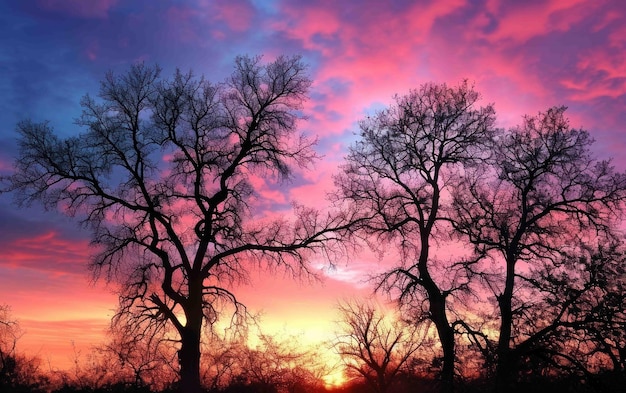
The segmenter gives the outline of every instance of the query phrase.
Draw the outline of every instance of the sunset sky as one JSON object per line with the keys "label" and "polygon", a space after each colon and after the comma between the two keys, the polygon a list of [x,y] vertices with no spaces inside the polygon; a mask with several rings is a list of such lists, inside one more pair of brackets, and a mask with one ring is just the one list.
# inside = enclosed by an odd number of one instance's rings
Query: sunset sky
{"label": "sunset sky", "polygon": [[[455,85],[468,78],[482,95],[482,104],[494,103],[500,127],[518,124],[523,114],[534,114],[555,105],[567,105],[571,126],[588,129],[596,140],[594,151],[602,158],[613,157],[617,170],[626,170],[626,4],[621,0],[423,0],[413,1],[327,0],[323,1],[257,0],[141,0],[26,0],[0,2],[0,173],[9,175],[17,148],[15,126],[20,119],[47,120],[64,137],[80,131],[73,123],[80,113],[79,99],[86,93],[95,95],[106,70],[122,72],[135,62],[158,63],[167,77],[177,68],[203,74],[217,83],[231,72],[234,56],[262,54],[268,61],[281,54],[301,54],[314,82],[305,109],[308,120],[300,124],[301,131],[319,138],[317,149],[324,158],[292,185],[257,184],[259,191],[283,205],[295,200],[309,206],[324,206],[326,192],[332,188],[332,176],[358,131],[357,120],[390,103],[393,96],[430,81]],[[99,342],[116,305],[116,296],[101,282],[91,283],[87,269],[89,234],[62,215],[37,208],[19,209],[12,204],[12,195],[0,195],[0,304],[7,304],[25,332],[18,347],[58,367],[68,366],[72,356],[72,341],[79,350]],[[325,278],[321,283],[294,282],[278,274],[254,273],[251,285],[237,289],[241,300],[253,311],[262,311],[267,331],[300,334],[308,340],[325,340],[332,334],[336,300],[371,294],[364,280],[387,263],[362,254],[347,264],[340,260],[335,270],[313,263]]]}

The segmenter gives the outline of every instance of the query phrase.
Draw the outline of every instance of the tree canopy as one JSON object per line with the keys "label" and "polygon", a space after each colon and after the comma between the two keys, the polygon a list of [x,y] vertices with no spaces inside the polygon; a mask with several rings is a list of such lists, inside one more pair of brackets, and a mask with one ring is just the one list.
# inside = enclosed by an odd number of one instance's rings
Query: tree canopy
{"label": "tree canopy", "polygon": [[78,217],[92,232],[96,252],[91,263],[94,273],[121,280],[120,308],[116,320],[126,321],[141,329],[137,335],[172,328],[180,342],[181,390],[195,393],[200,387],[199,363],[201,331],[218,320],[224,304],[235,305],[235,318],[241,318],[246,311],[229,288],[231,282],[245,278],[252,263],[265,263],[290,269],[295,273],[307,270],[305,251],[320,248],[342,228],[343,217],[321,216],[316,210],[298,207],[294,221],[263,219],[255,208],[255,191],[250,180],[255,175],[279,181],[290,178],[294,166],[305,167],[315,161],[314,140],[296,132],[297,121],[303,117],[299,111],[311,84],[301,59],[297,57],[278,57],[272,62],[262,63],[260,57],[237,57],[231,77],[218,85],[178,70],[171,79],[162,79],[160,67],[135,64],[123,75],[108,73],[103,81],[97,99],[87,95],[82,100],[83,113],[76,123],[86,131],[77,136],[61,139],[49,124],[25,120],[18,125],[20,151],[8,186],[22,202],[42,201],[47,207],[60,208],[68,215]]}

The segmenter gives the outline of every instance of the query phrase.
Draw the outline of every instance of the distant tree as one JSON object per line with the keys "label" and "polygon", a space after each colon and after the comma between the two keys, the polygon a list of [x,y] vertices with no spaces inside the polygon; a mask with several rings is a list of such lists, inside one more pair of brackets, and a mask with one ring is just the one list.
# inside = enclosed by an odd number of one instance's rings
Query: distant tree
{"label": "distant tree", "polygon": [[295,337],[288,337],[284,338],[260,333],[255,338],[256,344],[251,346],[248,338],[213,340],[212,345],[204,354],[206,360],[203,369],[203,377],[210,390],[217,391],[245,391],[294,393],[316,391],[323,389],[323,378],[329,371],[323,359],[315,349],[306,347]]}
{"label": "distant tree", "polygon": [[338,306],[341,316],[339,323],[339,330],[333,342],[333,347],[343,360],[349,374],[363,378],[371,389],[378,393],[386,393],[400,374],[409,371],[412,362],[417,359],[417,352],[424,344],[429,324],[425,322],[421,325],[407,322],[401,319],[396,319],[397,315],[387,316],[377,309],[370,303],[356,301],[343,303]]}
{"label": "distant tree", "polygon": [[16,351],[16,345],[18,340],[23,334],[18,322],[12,318],[9,305],[0,305],[0,392],[29,392],[33,393],[46,391],[48,387],[48,380],[39,368],[39,359],[25,356],[20,354]]}
{"label": "distant tree", "polygon": [[9,307],[5,305],[0,305],[0,387],[6,389],[13,386],[15,383],[17,367],[15,348],[18,339],[21,334],[20,331],[19,326],[15,320],[12,320]]}
{"label": "distant tree", "polygon": [[101,356],[97,351],[91,350],[86,351],[77,349],[73,343],[72,367],[65,370],[61,371],[60,375],[65,387],[75,389],[81,391],[97,391],[102,390],[119,382],[126,383],[125,379],[120,370],[111,358]]}
{"label": "distant tree", "polygon": [[[567,328],[592,318],[599,301],[593,297],[602,292],[604,273],[598,275],[600,266],[581,246],[596,249],[605,242],[611,243],[617,219],[622,216],[626,192],[626,175],[615,171],[608,161],[598,161],[591,153],[592,140],[586,131],[570,127],[564,115],[565,107],[555,107],[537,115],[526,117],[522,125],[497,136],[493,145],[494,153],[488,166],[467,170],[464,184],[454,190],[453,200],[455,229],[467,237],[479,255],[485,255],[496,264],[491,272],[483,271],[482,278],[496,300],[500,321],[495,352],[497,391],[504,392],[509,389],[523,358],[540,342],[545,343]],[[613,262],[601,269],[615,267]]]}
{"label": "distant tree", "polygon": [[202,378],[204,384],[209,390],[216,391],[224,388],[230,385],[241,372],[241,349],[244,345],[243,340],[231,340],[220,338],[214,338],[205,344],[205,350],[203,351]]}
{"label": "distant tree", "polygon": [[453,382],[455,363],[455,341],[454,322],[449,318],[450,295],[468,289],[468,279],[463,263],[454,263],[446,268],[437,262],[431,249],[432,242],[445,240],[451,233],[445,223],[450,220],[444,208],[446,201],[445,196],[454,187],[456,172],[481,160],[486,154],[485,150],[494,132],[495,112],[492,105],[477,107],[479,94],[465,82],[457,87],[449,87],[444,84],[427,84],[405,96],[395,97],[395,104],[360,122],[360,139],[351,147],[342,173],[336,180],[340,199],[348,202],[368,220],[354,227],[356,231],[375,238],[374,246],[377,250],[389,248],[394,243],[401,258],[393,269],[384,275],[380,289],[397,289],[400,294],[399,299],[411,308],[424,308],[436,328],[443,352],[441,374],[445,391],[451,391]]}
{"label": "distant tree", "polygon": [[0,358],[2,369],[4,371],[5,359],[10,356],[14,355],[17,341],[21,335],[21,331],[17,322],[11,318],[9,305],[0,305]]}
{"label": "distant tree", "polygon": [[323,360],[316,351],[304,348],[295,337],[282,340],[273,336],[260,334],[258,344],[254,349],[247,346],[241,347],[240,363],[241,371],[239,378],[251,385],[259,387],[259,390],[268,393],[272,392],[295,393],[309,391],[317,391],[323,387],[323,380],[317,371],[326,369],[323,364]]}
{"label": "distant tree", "polygon": [[128,73],[119,76],[109,73],[101,84],[98,100],[86,95],[82,101],[83,113],[76,123],[86,130],[78,136],[60,139],[48,124],[25,121],[18,124],[19,148],[14,174],[4,180],[8,185],[5,190],[14,192],[22,203],[41,201],[48,208],[61,208],[67,215],[80,217],[81,222],[92,231],[96,253],[91,264],[96,277],[106,273],[107,278],[121,281],[119,315],[131,315],[124,320],[171,329],[179,341],[180,389],[186,393],[200,392],[200,347],[202,327],[216,322],[224,304],[234,305],[236,316],[246,312],[228,286],[234,280],[245,279],[249,269],[256,264],[285,267],[295,274],[307,271],[306,252],[322,247],[327,240],[334,238],[341,216],[329,220],[314,210],[298,207],[295,221],[265,219],[256,207],[257,196],[250,180],[255,175],[278,181],[291,177],[293,165],[305,167],[316,159],[312,140],[296,133],[296,125],[311,82],[299,57],[280,57],[263,65],[259,57],[237,57],[232,75],[222,84],[214,85],[203,79],[177,71],[171,80],[161,79],[159,67],[133,65]]}
{"label": "distant tree", "polygon": [[176,357],[170,343],[164,337],[150,334],[137,334],[137,330],[131,326],[118,324],[112,326],[109,332],[108,341],[96,347],[96,352],[99,356],[101,361],[109,371],[115,373],[115,382],[122,383],[137,389],[148,387],[153,389],[166,387],[173,382],[166,377],[172,374],[170,364],[175,362]]}

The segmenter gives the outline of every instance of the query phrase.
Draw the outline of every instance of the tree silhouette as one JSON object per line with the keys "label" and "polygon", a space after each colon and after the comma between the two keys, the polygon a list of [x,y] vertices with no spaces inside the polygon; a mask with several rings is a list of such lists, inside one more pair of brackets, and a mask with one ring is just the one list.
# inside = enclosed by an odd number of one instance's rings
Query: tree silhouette
{"label": "tree silhouette", "polygon": [[204,384],[209,390],[214,391],[222,389],[232,383],[236,376],[240,374],[241,352],[240,350],[243,345],[242,340],[225,339],[221,337],[214,337],[204,344],[206,348],[203,352],[202,377]]}
{"label": "tree silhouette", "polygon": [[[504,268],[482,276],[497,301],[500,321],[496,355],[496,380],[498,392],[509,389],[520,359],[535,342],[546,339],[547,333],[555,333],[573,318],[585,318],[589,310],[576,309],[588,290],[599,285],[596,277],[576,270],[585,254],[577,254],[583,243],[595,249],[598,244],[612,239],[614,225],[621,215],[626,191],[626,175],[615,172],[608,161],[598,161],[591,154],[591,139],[586,131],[570,127],[564,115],[565,107],[555,107],[537,115],[525,117],[523,125],[498,135],[493,146],[494,153],[488,165],[466,172],[465,184],[454,191],[455,228],[469,239],[478,253],[502,262]],[[542,300],[554,302],[546,309],[537,306]],[[587,262],[583,269],[591,269]]]}
{"label": "tree silhouette", "polygon": [[366,219],[355,229],[376,237],[376,249],[385,248],[387,243],[395,243],[401,258],[393,269],[384,276],[381,288],[400,290],[400,300],[410,303],[410,307],[421,307],[425,304],[426,311],[436,327],[443,351],[443,363],[441,372],[445,390],[451,390],[454,375],[455,347],[454,327],[448,316],[449,296],[456,291],[467,289],[467,282],[462,264],[451,266],[455,271],[442,274],[442,267],[435,262],[430,243],[447,237],[442,225],[450,219],[442,208],[445,194],[453,187],[456,170],[479,161],[484,155],[484,148],[492,137],[495,112],[491,105],[475,108],[480,95],[465,82],[457,87],[433,84],[427,84],[405,96],[396,97],[393,105],[360,123],[361,139],[351,147],[343,172],[336,181],[341,199],[349,201]]}
{"label": "tree silhouette", "polygon": [[13,387],[15,384],[17,367],[15,350],[17,341],[21,334],[17,322],[11,318],[9,306],[4,305],[0,305],[0,387],[9,388]]}
{"label": "tree silhouette", "polygon": [[293,393],[301,391],[314,391],[323,388],[323,381],[320,375],[315,371],[325,370],[321,362],[319,354],[314,351],[302,347],[295,337],[280,339],[261,333],[258,337],[259,341],[256,347],[242,346],[240,352],[241,372],[238,378],[253,386],[257,386],[260,392],[278,392]]}
{"label": "tree silhouette", "polygon": [[250,267],[261,263],[285,267],[295,274],[307,271],[305,251],[317,249],[333,237],[341,217],[328,218],[310,209],[298,207],[295,221],[264,218],[255,204],[259,197],[250,182],[253,175],[280,181],[290,177],[293,165],[305,167],[315,160],[314,141],[296,133],[296,122],[301,118],[300,109],[311,83],[299,57],[280,57],[264,65],[258,57],[237,57],[232,76],[218,86],[178,70],[170,81],[161,79],[159,67],[135,65],[124,75],[107,74],[101,85],[98,100],[86,95],[82,100],[83,114],[76,122],[86,130],[76,137],[59,138],[48,124],[23,121],[18,125],[20,151],[6,189],[16,193],[19,202],[42,201],[47,208],[60,207],[67,215],[80,217],[82,223],[92,230],[96,253],[91,264],[96,276],[102,275],[121,282],[119,317],[156,333],[170,328],[179,343],[180,390],[189,393],[200,391],[200,344],[203,325],[215,323],[225,305],[234,305],[235,318],[246,312],[228,286],[232,281],[245,278]]}
{"label": "tree silhouette", "polygon": [[49,381],[39,368],[40,363],[38,358],[30,357],[18,353],[17,348],[17,343],[23,332],[19,325],[18,321],[12,318],[9,305],[0,305],[0,392],[29,392],[36,393],[45,391]]}
{"label": "tree silhouette", "polygon": [[108,332],[108,341],[96,347],[96,352],[99,356],[99,360],[111,372],[115,373],[114,381],[118,383],[124,383],[137,389],[150,388],[154,389],[158,386],[168,386],[167,376],[173,374],[168,366],[175,357],[169,343],[164,337],[149,334],[145,335],[136,335],[132,325],[113,324]]}
{"label": "tree silhouette", "polygon": [[[517,313],[513,326],[513,344],[509,354],[517,366],[512,372],[522,380],[531,380],[543,375],[578,377],[592,385],[598,385],[596,375],[606,370],[615,371],[616,376],[620,375],[619,351],[604,344],[620,342],[619,331],[623,332],[625,303],[624,285],[619,278],[624,276],[624,252],[616,242],[601,241],[597,247],[590,247],[581,243],[577,249],[570,248],[559,257],[549,261],[538,261],[524,273],[519,273],[516,291],[517,303],[523,303],[523,312]],[[608,356],[610,363],[605,364]]]}
{"label": "tree silhouette", "polygon": [[412,361],[416,359],[416,353],[424,343],[428,327],[426,323],[421,325],[406,322],[393,316],[386,317],[371,304],[357,301],[342,304],[338,307],[342,318],[339,322],[340,329],[333,342],[333,347],[341,357],[347,369],[348,373],[364,378],[367,384],[377,393],[383,393],[387,392],[401,372],[407,371]]}

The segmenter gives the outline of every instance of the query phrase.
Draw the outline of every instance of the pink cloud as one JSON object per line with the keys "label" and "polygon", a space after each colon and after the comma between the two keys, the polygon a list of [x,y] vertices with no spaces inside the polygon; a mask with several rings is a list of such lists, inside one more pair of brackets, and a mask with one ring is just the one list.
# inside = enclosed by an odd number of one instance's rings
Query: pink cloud
{"label": "pink cloud", "polygon": [[206,38],[201,32],[200,26],[207,25],[210,33],[213,39],[223,40],[229,38],[229,32],[234,32],[239,33],[247,31],[251,28],[255,10],[253,6],[246,0],[236,0],[238,1],[220,2],[203,2],[193,5],[174,5],[168,8],[165,15],[171,31],[176,33],[179,39],[186,43],[194,42],[204,46]]}
{"label": "pink cloud", "polygon": [[[616,22],[615,25],[616,27],[609,33],[608,38],[608,43],[611,48],[616,49],[622,48],[626,45],[625,41],[626,33],[626,25]],[[622,14],[617,14],[614,18],[624,18],[626,15],[626,11]],[[612,19],[612,21],[616,19]]]}
{"label": "pink cloud", "polygon": [[215,12],[214,19],[222,21],[233,31],[238,32],[242,32],[250,29],[252,19],[254,15],[254,8],[248,1],[244,0],[231,1],[215,2]]}
{"label": "pink cloud", "polygon": [[304,48],[320,51],[324,56],[339,56],[343,58],[359,57],[378,53],[398,41],[414,43],[424,41],[437,18],[450,14],[466,3],[462,0],[420,2],[399,11],[377,2],[361,2],[357,5],[344,4],[339,5],[335,2],[327,0],[319,2],[299,4],[283,3],[281,19],[276,21],[269,27],[284,33],[290,38],[301,41]]}
{"label": "pink cloud", "polygon": [[[325,60],[315,71],[313,91],[323,97],[323,107],[319,107],[319,101],[312,102],[309,107],[316,132],[323,136],[342,133],[347,129],[353,129],[356,121],[364,115],[363,109],[375,102],[389,103],[393,94],[406,92],[409,88],[418,86],[421,81],[429,80],[431,76],[429,69],[430,63],[423,50],[423,46],[431,40],[431,30],[438,19],[454,12],[465,5],[464,1],[432,2],[413,5],[399,11],[375,4],[364,4],[358,7],[339,7],[321,2],[295,6],[285,4],[283,11],[284,17],[273,23],[272,28],[279,30],[288,37],[300,41],[305,48],[321,53]],[[335,89],[338,83],[343,84],[345,89],[339,92]]]}
{"label": "pink cloud", "polygon": [[[593,26],[593,31],[596,32],[601,30],[607,27],[612,24],[616,23],[621,25],[620,20],[624,17],[623,12],[619,12],[615,10],[610,10],[603,15],[600,21]],[[621,28],[624,28],[623,24]]]}
{"label": "pink cloud", "polygon": [[326,147],[325,157],[314,164],[313,170],[303,170],[299,174],[303,181],[303,184],[295,185],[288,190],[289,200],[308,207],[321,209],[328,206],[328,193],[334,190],[334,183],[333,176],[339,173],[339,166],[343,164],[344,155],[347,150],[347,144],[339,143]]}
{"label": "pink cloud", "polygon": [[626,94],[626,44],[624,40],[626,36],[626,27],[620,25],[609,31],[607,38],[608,45],[589,48],[579,54],[575,72],[564,76],[559,81],[560,85],[569,93],[568,99],[582,103],[586,103],[600,99],[606,99],[617,100]]}
{"label": "pink cloud", "polygon": [[[626,48],[626,44],[622,44],[621,47],[614,47],[609,50],[603,49],[593,49],[582,56],[578,64],[578,69],[589,76],[597,75],[604,80],[617,82],[619,86],[626,87],[626,56],[625,52]],[[618,89],[615,93],[623,93],[626,89],[622,88],[620,92]],[[625,36],[626,38],[626,29],[624,29]]]}
{"label": "pink cloud", "polygon": [[113,7],[117,4],[118,0],[101,0],[95,1],[73,0],[38,0],[39,6],[47,10],[61,13],[81,18],[97,18],[102,19],[107,18],[110,10]]}
{"label": "pink cloud", "polygon": [[258,202],[264,205],[269,204],[277,203],[278,204],[283,204],[287,202],[285,196],[281,190],[277,188],[276,182],[272,179],[252,174],[247,176],[247,179],[259,196],[259,200]]}
{"label": "pink cloud", "polygon": [[341,46],[341,41],[346,37],[342,33],[345,27],[336,13],[336,8],[323,2],[295,4],[284,1],[281,5],[281,12],[279,18],[269,23],[268,28],[283,33],[287,38],[300,41],[303,49],[318,51],[324,56],[332,55],[336,47],[327,45],[327,40],[332,40],[334,45]]}
{"label": "pink cloud", "polygon": [[25,237],[14,240],[4,253],[2,264],[12,267],[28,267],[32,268],[58,272],[59,274],[74,273],[77,268],[86,272],[86,266],[90,256],[89,242],[86,240],[65,239],[61,237],[59,233],[54,231],[49,232],[33,237]]}
{"label": "pink cloud", "polygon": [[[452,29],[448,36],[433,32],[436,21],[459,10],[468,4],[460,1],[419,4],[394,15],[388,10],[364,6],[344,14],[338,8],[317,4],[294,8],[285,7],[286,21],[275,22],[274,28],[283,30],[291,38],[300,40],[306,48],[318,51],[326,58],[314,75],[314,91],[324,98],[323,107],[317,101],[309,104],[314,114],[311,121],[323,137],[355,128],[355,121],[364,115],[363,110],[376,101],[386,106],[394,93],[402,94],[426,81],[445,81],[453,85],[466,78],[477,82],[477,89],[483,93],[486,102],[495,102],[506,123],[517,122],[523,113],[533,113],[548,106],[563,103],[554,101],[563,99],[553,87],[545,83],[545,74],[540,71],[541,55],[519,45],[531,38],[569,30],[591,12],[583,2],[566,3],[555,1],[540,5],[519,4],[514,6],[499,2],[490,2],[487,11],[492,17],[480,12],[466,21],[469,27]],[[605,72],[620,73],[624,62],[615,58]],[[333,81],[341,81],[347,89],[338,94],[333,90]],[[489,32],[486,27],[495,17],[497,28]]]}
{"label": "pink cloud", "polygon": [[[558,0],[553,0],[542,2],[510,2],[499,0],[492,0],[487,2],[486,11],[492,14],[498,21],[498,27],[492,32],[479,34],[490,41],[511,40],[517,42],[523,42],[535,37],[545,35],[553,31],[566,31],[574,24],[584,19],[590,12],[589,8],[599,5],[590,3],[584,0],[576,0],[565,2]],[[469,34],[481,31],[470,29]]]}

